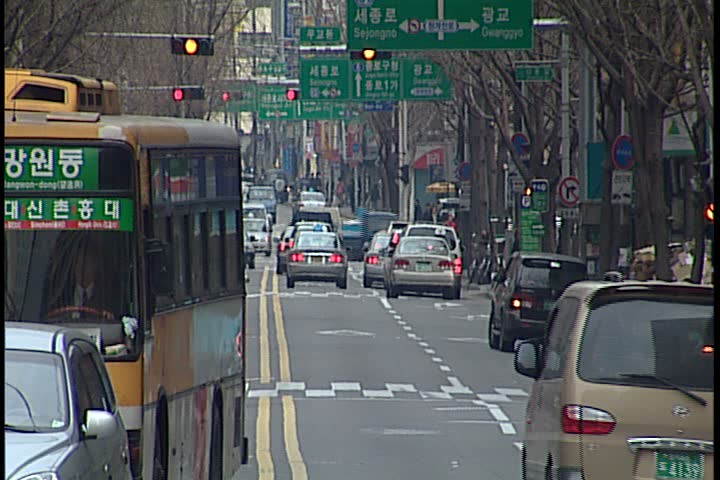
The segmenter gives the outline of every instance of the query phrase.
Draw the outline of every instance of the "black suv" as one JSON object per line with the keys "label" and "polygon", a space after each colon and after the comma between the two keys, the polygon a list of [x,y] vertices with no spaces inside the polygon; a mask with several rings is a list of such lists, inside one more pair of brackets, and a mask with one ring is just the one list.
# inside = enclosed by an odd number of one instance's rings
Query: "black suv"
{"label": "black suv", "polygon": [[491,348],[506,351],[512,351],[516,339],[526,339],[543,335],[548,313],[568,285],[587,278],[586,264],[580,259],[570,256],[541,252],[515,252],[511,256],[505,269],[498,272],[490,285],[491,311],[488,323],[488,341]]}

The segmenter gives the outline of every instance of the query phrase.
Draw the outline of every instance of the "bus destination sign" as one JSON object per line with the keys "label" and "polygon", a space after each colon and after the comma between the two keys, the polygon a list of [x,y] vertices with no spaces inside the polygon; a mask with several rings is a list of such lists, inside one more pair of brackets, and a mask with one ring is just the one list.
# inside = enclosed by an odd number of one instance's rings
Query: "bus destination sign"
{"label": "bus destination sign", "polygon": [[8,198],[4,199],[5,209],[5,220],[4,225],[6,230],[106,230],[133,231],[133,200],[129,198],[77,198]]}
{"label": "bus destination sign", "polygon": [[5,190],[27,190],[32,191],[45,190],[98,190],[99,168],[98,170],[99,159],[98,148],[63,146],[13,146],[5,146]]}

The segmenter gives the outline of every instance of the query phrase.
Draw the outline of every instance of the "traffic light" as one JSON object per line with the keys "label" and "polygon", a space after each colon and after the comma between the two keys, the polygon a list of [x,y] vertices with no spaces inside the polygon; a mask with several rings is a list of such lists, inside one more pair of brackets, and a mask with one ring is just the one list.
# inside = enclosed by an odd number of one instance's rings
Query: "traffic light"
{"label": "traffic light", "polygon": [[227,102],[231,99],[231,95],[230,92],[226,91],[225,91],[221,93],[221,98],[222,102]]}
{"label": "traffic light", "polygon": [[172,54],[181,55],[200,55],[207,56],[214,55],[214,38],[207,36],[205,37],[171,37],[171,50]]}
{"label": "traffic light", "polygon": [[704,209],[704,216],[705,220],[711,223],[714,223],[714,203],[708,203]]}
{"label": "traffic light", "polygon": [[286,99],[289,101],[294,101],[299,99],[299,90],[294,88],[288,88],[286,91]]}
{"label": "traffic light", "polygon": [[530,187],[526,187],[524,191],[524,195],[527,196],[531,196],[532,194],[532,188]]}
{"label": "traffic light", "polygon": [[359,51],[350,51],[351,60],[367,60],[365,61],[388,59],[392,58],[392,53],[389,51],[382,51],[378,52],[377,50],[370,48],[366,48]]}
{"label": "traffic light", "polygon": [[400,167],[400,177],[403,183],[408,184],[409,182],[409,165],[404,165]]}
{"label": "traffic light", "polygon": [[195,100],[204,99],[204,91],[202,87],[180,87],[178,88],[174,88],[172,92],[172,97],[174,101]]}

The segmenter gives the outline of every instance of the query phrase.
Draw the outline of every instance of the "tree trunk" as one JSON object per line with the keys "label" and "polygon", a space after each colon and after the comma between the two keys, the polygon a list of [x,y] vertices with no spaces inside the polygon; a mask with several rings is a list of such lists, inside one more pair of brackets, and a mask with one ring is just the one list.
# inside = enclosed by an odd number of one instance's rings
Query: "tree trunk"
{"label": "tree trunk", "polygon": [[639,246],[655,245],[655,272],[658,279],[668,281],[672,280],[672,273],[670,269],[668,243],[669,238],[668,225],[668,210],[665,199],[664,172],[662,157],[662,131],[664,108],[660,101],[645,101],[643,105],[638,101],[633,101],[628,107],[636,166],[635,170],[638,202],[635,216],[637,223],[636,233]]}
{"label": "tree trunk", "polygon": [[471,114],[469,118],[469,130],[468,134],[470,146],[471,184],[470,210],[468,218],[468,228],[470,233],[480,233],[483,223],[483,218],[487,217],[484,188],[486,171],[484,157],[486,153],[485,142],[485,136],[483,132],[485,121]]}
{"label": "tree trunk", "polygon": [[392,145],[388,143],[384,143],[384,170],[385,177],[383,181],[385,193],[384,197],[385,201],[384,203],[386,208],[390,211],[397,213],[399,213],[398,183],[398,169],[397,156],[392,150]]}

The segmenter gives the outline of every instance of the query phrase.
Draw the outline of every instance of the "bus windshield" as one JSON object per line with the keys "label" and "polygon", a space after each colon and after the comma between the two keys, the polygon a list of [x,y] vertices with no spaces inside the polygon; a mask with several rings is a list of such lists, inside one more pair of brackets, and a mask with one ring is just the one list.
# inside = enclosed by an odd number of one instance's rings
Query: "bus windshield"
{"label": "bus windshield", "polygon": [[5,320],[28,321],[46,323],[66,323],[78,327],[94,338],[104,354],[132,354],[135,348],[138,312],[134,293],[134,260],[132,252],[132,232],[119,231],[35,230],[6,230],[4,234],[5,250]]}

